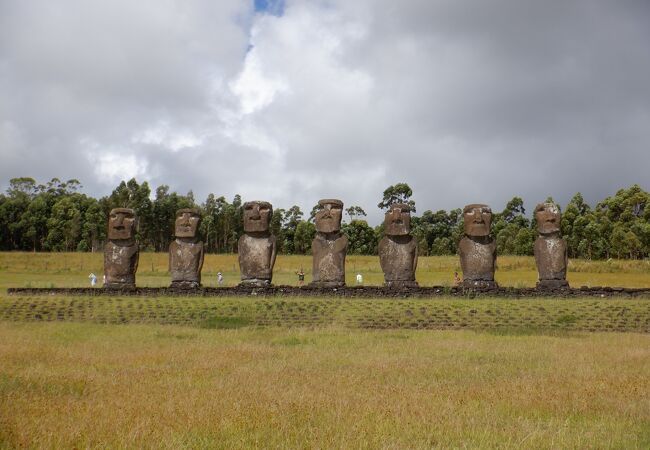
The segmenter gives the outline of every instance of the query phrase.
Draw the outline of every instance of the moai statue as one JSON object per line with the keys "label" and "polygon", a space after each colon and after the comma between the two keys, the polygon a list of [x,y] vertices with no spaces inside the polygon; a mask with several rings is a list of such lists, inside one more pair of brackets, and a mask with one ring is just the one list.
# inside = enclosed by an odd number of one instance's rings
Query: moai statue
{"label": "moai statue", "polygon": [[276,237],[270,233],[270,224],[273,212],[271,203],[263,201],[252,201],[244,203],[243,221],[244,225],[244,233],[238,241],[238,254],[241,276],[241,285],[250,286],[270,286],[272,279],[273,269],[277,252]]}
{"label": "moai statue", "polygon": [[310,286],[321,287],[340,287],[345,286],[345,261],[348,244],[348,238],[340,232],[341,225],[343,202],[336,199],[323,199],[318,202],[319,209],[315,217],[316,235],[312,243],[313,265],[313,280]]}
{"label": "moai statue", "polygon": [[560,226],[561,214],[558,207],[553,203],[548,202],[546,203],[538,204],[535,209],[534,214],[537,224],[537,228],[539,235],[534,244],[534,253],[539,276],[539,281],[537,287],[543,289],[549,289],[568,288],[569,284],[566,280],[566,274],[568,261],[567,244],[565,240],[560,237]]}
{"label": "moai statue", "polygon": [[108,240],[104,252],[104,273],[106,280],[103,287],[110,289],[135,289],[135,275],[138,267],[139,247],[135,239],[138,222],[133,210],[126,208],[115,208],[110,211],[108,226]]}
{"label": "moai statue", "polygon": [[385,286],[398,288],[405,287],[417,287],[418,285],[414,278],[417,265],[417,242],[410,234],[410,207],[405,204],[393,204],[385,215],[385,237],[379,242],[379,255],[381,267],[384,273]]}
{"label": "moai statue", "polygon": [[174,240],[170,245],[169,250],[169,270],[171,274],[171,288],[192,289],[200,287],[201,283],[201,272],[204,260],[204,247],[203,243],[199,238],[198,232],[201,220],[200,212],[196,209],[179,209],[176,214]]}
{"label": "moai statue", "polygon": [[466,205],[463,211],[465,236],[461,240],[459,244],[459,251],[461,267],[463,272],[462,287],[481,288],[494,288],[498,287],[494,279],[496,259],[496,241],[490,236],[492,216],[492,211],[487,205],[479,204]]}

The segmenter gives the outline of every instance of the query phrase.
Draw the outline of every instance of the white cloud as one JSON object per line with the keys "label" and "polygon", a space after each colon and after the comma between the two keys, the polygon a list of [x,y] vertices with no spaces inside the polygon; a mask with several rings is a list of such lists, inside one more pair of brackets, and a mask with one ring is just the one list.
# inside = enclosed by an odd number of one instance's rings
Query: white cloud
{"label": "white cloud", "polygon": [[89,160],[94,167],[94,173],[102,182],[110,184],[117,184],[122,180],[128,180],[132,178],[140,179],[147,174],[147,161],[138,159],[135,155],[109,151],[105,153],[88,155]]}
{"label": "white cloud", "polygon": [[633,183],[644,183],[647,177],[650,105],[650,27],[650,8],[643,2],[608,2],[604,0],[570,0],[559,5],[503,0],[489,2],[449,1],[329,1],[287,0],[282,15],[254,14],[252,2],[191,0],[187,2],[118,0],[102,4],[66,0],[53,2],[0,2],[0,183],[16,176],[79,178],[93,195],[105,195],[121,180],[134,176],[184,193],[192,189],[199,200],[209,193],[271,200],[277,208],[299,204],[307,213],[319,198],[336,196],[365,208],[374,223],[383,216],[375,207],[387,185],[405,181],[413,187],[418,211],[456,208],[472,202],[487,202],[497,211],[514,195],[522,196],[529,207],[550,195],[565,202],[579,189],[591,202]]}

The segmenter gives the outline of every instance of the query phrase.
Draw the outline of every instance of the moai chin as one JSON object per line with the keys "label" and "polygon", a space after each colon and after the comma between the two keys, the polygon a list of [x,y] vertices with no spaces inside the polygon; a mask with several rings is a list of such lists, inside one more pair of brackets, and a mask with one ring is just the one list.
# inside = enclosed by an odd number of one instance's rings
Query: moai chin
{"label": "moai chin", "polygon": [[340,287],[345,286],[345,261],[348,244],[348,238],[340,232],[341,225],[343,202],[336,199],[323,199],[318,202],[319,209],[315,217],[316,235],[312,243],[313,265],[313,280],[310,285],[316,287]]}
{"label": "moai chin", "polygon": [[485,204],[471,204],[466,206],[463,211],[465,236],[461,240],[458,247],[463,275],[462,286],[470,288],[494,288],[498,287],[494,279],[496,259],[496,241],[490,236],[492,217],[492,210]]}
{"label": "moai chin", "polygon": [[115,208],[110,211],[108,225],[108,241],[105,246],[104,253],[104,274],[106,278],[104,287],[110,289],[135,289],[135,276],[138,266],[139,248],[135,238],[138,222],[134,210],[127,208]]}
{"label": "moai chin", "polygon": [[539,276],[539,280],[536,286],[540,289],[553,289],[568,288],[569,284],[566,280],[566,275],[568,260],[568,252],[566,240],[560,237],[560,226],[561,214],[559,209],[556,204],[549,202],[536,205],[534,213],[537,224],[537,228],[539,235],[534,244],[534,253]]}
{"label": "moai chin", "polygon": [[169,269],[171,276],[171,288],[192,289],[200,287],[201,283],[201,272],[204,260],[204,247],[203,243],[199,238],[198,232],[201,221],[201,215],[197,209],[181,209],[176,212],[175,229],[174,234],[175,240],[169,245]]}
{"label": "moai chin", "polygon": [[272,280],[273,268],[275,262],[277,250],[276,239],[270,232],[270,224],[273,213],[272,205],[264,201],[250,201],[243,204],[243,215],[244,233],[238,241],[238,254],[241,276],[241,286],[269,286]]}
{"label": "moai chin", "polygon": [[410,234],[410,207],[405,204],[393,204],[385,215],[385,237],[380,241],[378,249],[381,267],[384,273],[385,286],[398,288],[407,287],[417,287],[418,285],[415,279],[415,273],[417,266],[417,244],[414,238]]}

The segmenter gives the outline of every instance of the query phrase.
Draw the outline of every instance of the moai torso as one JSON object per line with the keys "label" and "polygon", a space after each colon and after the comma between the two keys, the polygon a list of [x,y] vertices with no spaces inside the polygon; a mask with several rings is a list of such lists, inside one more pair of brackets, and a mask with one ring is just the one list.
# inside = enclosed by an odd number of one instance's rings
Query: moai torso
{"label": "moai torso", "polygon": [[492,238],[474,239],[466,236],[461,239],[459,246],[460,260],[464,281],[494,281],[495,266],[496,260],[496,243]]}
{"label": "moai torso", "polygon": [[390,237],[386,236],[380,241],[379,246],[380,265],[384,274],[385,281],[387,285],[396,284],[402,284],[399,282],[415,282],[415,273],[417,265],[417,245],[415,239],[411,236],[402,236]]}
{"label": "moai torso", "polygon": [[275,236],[269,235],[259,237],[245,234],[240,237],[238,244],[238,255],[242,282],[251,281],[271,282],[273,269],[276,253],[276,240]]}
{"label": "moai torso", "polygon": [[313,265],[313,285],[332,286],[343,286],[345,283],[345,261],[348,244],[348,238],[344,235],[337,233],[333,236],[322,233],[318,233],[312,243]]}
{"label": "moai torso", "polygon": [[170,269],[172,286],[176,284],[186,284],[193,287],[198,287],[201,282],[201,272],[204,259],[204,247],[202,241],[192,242],[185,242],[179,239],[175,239],[169,246],[170,262]]}
{"label": "moai torso", "polygon": [[106,277],[105,287],[110,288],[135,288],[135,275],[138,267],[139,251],[138,244],[134,242],[129,245],[121,245],[110,241],[105,245],[104,256],[104,273]]}
{"label": "moai torso", "polygon": [[534,246],[534,252],[540,280],[565,280],[567,268],[567,245],[565,240],[557,236],[553,237],[539,236],[536,240]]}

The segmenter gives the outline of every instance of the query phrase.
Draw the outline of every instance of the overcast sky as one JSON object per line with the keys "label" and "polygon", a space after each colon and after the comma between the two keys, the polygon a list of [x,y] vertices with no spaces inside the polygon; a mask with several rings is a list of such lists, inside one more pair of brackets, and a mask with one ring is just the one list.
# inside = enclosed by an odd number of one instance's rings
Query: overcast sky
{"label": "overcast sky", "polygon": [[528,210],[550,195],[563,205],[579,190],[591,204],[635,182],[650,190],[650,0],[601,0],[390,0],[265,1],[207,0],[58,0],[0,1],[0,187],[4,192],[11,177],[30,176],[43,183],[54,177],[80,179],[86,193],[97,197],[109,194],[122,179],[148,180],[153,189],[161,183],[182,194],[192,189],[201,203],[210,192],[231,198],[238,192],[244,200],[267,199],[277,208],[299,204],[307,214],[319,198],[335,197],[364,208],[375,225],[381,216],[376,206],[386,186],[405,181],[413,188],[418,211],[457,208],[469,203],[488,203],[498,212],[512,196],[522,196]]}

